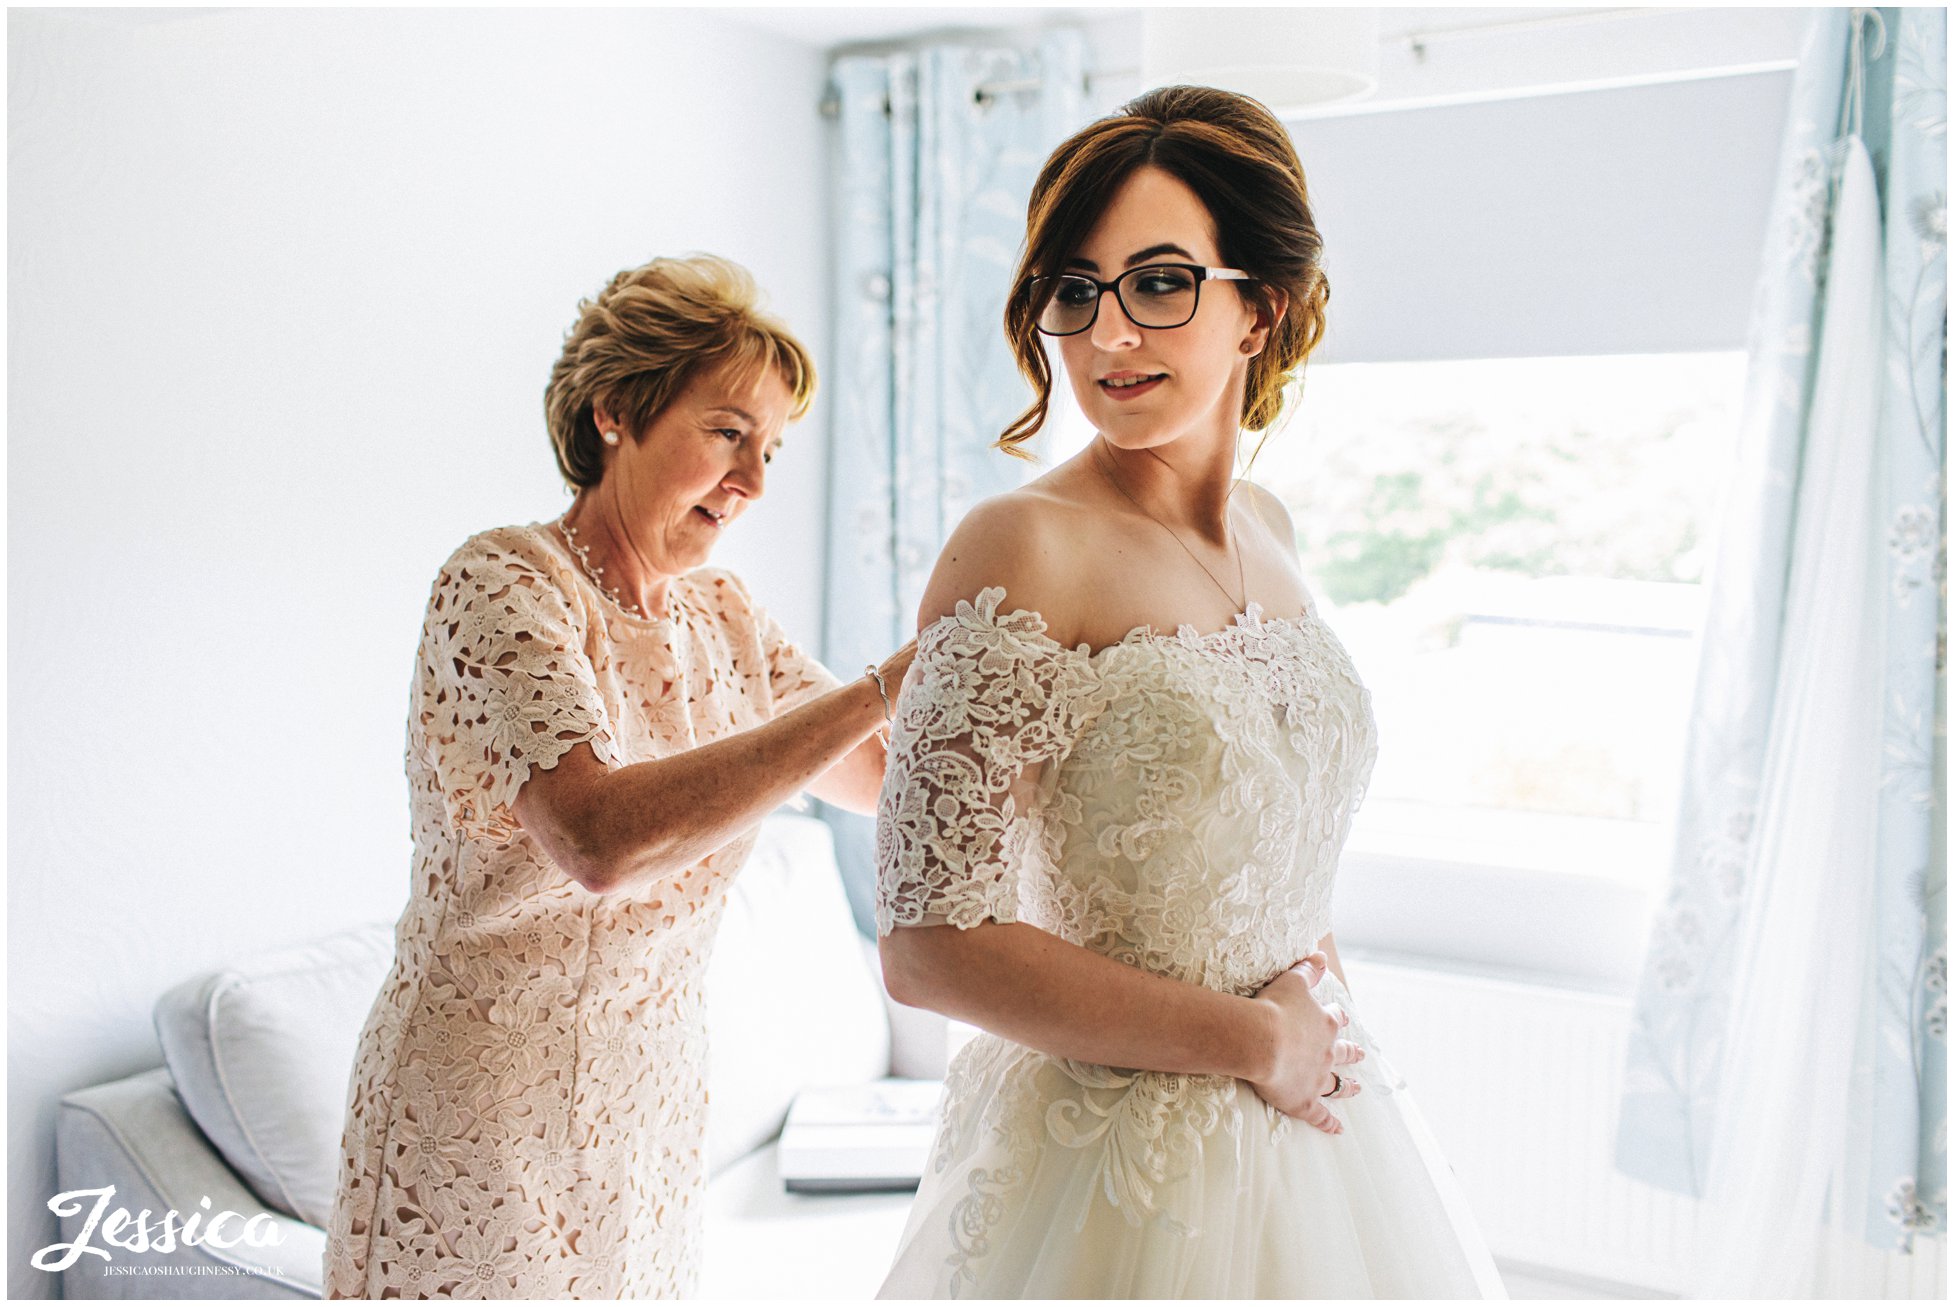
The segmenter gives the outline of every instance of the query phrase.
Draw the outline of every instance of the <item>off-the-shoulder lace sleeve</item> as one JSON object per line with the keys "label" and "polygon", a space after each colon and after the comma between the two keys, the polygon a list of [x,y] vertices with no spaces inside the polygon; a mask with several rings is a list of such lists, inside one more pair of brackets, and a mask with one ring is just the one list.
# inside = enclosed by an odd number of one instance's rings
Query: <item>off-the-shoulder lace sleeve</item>
{"label": "off-the-shoulder lace sleeve", "polygon": [[477,536],[448,560],[433,587],[424,628],[416,695],[426,760],[437,776],[452,822],[473,835],[507,839],[518,828],[510,806],[534,767],[551,768],[578,743],[589,742],[600,761],[616,762],[613,731],[584,642],[582,623],[549,572],[519,553]]}
{"label": "off-the-shoulder lace sleeve", "polygon": [[1038,768],[1063,756],[1101,706],[1104,696],[1085,650],[1069,650],[1044,635],[1044,620],[1026,610],[996,616],[1003,589],[990,586],[920,633],[914,663],[896,706],[892,743],[878,806],[876,836],[878,934],[888,934],[895,926],[943,922],[967,928],[988,920],[1011,922],[1019,918],[1019,884],[1028,862],[1043,855],[1026,816]]}

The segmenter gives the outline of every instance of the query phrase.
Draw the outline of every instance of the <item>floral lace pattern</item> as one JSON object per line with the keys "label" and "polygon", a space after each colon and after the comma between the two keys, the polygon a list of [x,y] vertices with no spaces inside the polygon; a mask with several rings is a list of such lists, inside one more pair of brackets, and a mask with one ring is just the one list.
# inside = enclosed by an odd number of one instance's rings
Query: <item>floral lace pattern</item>
{"label": "floral lace pattern", "polygon": [[569,878],[517,823],[509,806],[534,767],[550,768],[581,741],[614,766],[671,754],[758,724],[840,682],[790,641],[731,572],[703,568],[674,581],[671,612],[651,619],[625,615],[594,589],[545,527],[490,530],[472,538],[443,565],[429,600],[412,692],[407,747],[414,855],[411,897],[398,925],[395,963],[361,1033],[325,1261],[326,1297],[624,1297],[684,1295],[696,1281],[704,1176],[704,968],[730,883],[755,842],[751,831],[674,878],[598,897]]}
{"label": "floral lace pattern", "polygon": [[[904,925],[1022,921],[1152,973],[1248,995],[1316,946],[1328,929],[1336,861],[1377,757],[1370,698],[1339,640],[1311,611],[1295,619],[1265,619],[1255,603],[1221,631],[1163,636],[1144,626],[1097,652],[1058,644],[1035,612],[997,613],[1005,591],[990,586],[921,633],[914,668],[899,701],[877,824],[877,923],[882,934]],[[979,1149],[1002,1143],[1009,1165],[973,1170],[952,1218],[953,1284],[970,1285],[1012,1183],[1030,1171],[1040,1148],[1096,1150],[1103,1196],[1135,1223],[1161,1218],[1155,1193],[1194,1166],[1209,1135],[1238,1134],[1251,1122],[1279,1136],[1287,1121],[1227,1077],[1174,1075],[1077,1064],[983,1035],[952,1065],[930,1182],[941,1182]],[[1355,1071],[1368,1093],[1388,1093],[1402,1082],[1354,1021],[1350,1033],[1372,1053]]]}

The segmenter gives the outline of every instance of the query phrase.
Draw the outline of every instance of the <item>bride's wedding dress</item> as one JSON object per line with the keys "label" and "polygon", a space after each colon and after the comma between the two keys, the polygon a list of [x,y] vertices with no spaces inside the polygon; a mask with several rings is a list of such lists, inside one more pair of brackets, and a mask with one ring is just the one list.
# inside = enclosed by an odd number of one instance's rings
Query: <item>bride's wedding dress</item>
{"label": "bride's wedding dress", "polygon": [[[1032,611],[997,612],[1004,590],[992,586],[924,630],[898,710],[877,823],[878,925],[1022,921],[1151,972],[1247,996],[1316,947],[1328,929],[1336,860],[1377,754],[1369,697],[1340,642],[1315,614],[1266,620],[1254,603],[1223,631],[1161,635],[1144,626],[1097,652],[1060,646]],[[965,1047],[949,1069],[942,1121],[883,1297],[1506,1297],[1487,1250],[1451,1172],[1406,1090],[1333,973],[1315,991],[1353,1014],[1344,1035],[1366,1048],[1366,1059],[1341,1070],[1364,1090],[1329,1103],[1347,1128],[1335,1137],[1272,1111],[1246,1084],[1229,1077],[1139,1072],[1055,1058],[986,1033]]]}

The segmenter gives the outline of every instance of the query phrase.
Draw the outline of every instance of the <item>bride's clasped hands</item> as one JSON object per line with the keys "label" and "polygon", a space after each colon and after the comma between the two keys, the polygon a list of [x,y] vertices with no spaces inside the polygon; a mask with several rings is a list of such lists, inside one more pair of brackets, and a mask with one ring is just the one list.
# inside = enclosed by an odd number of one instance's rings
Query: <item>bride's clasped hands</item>
{"label": "bride's clasped hands", "polygon": [[1327,955],[1318,951],[1307,956],[1259,990],[1255,997],[1275,1008],[1275,1032],[1267,1077],[1247,1082],[1274,1109],[1334,1135],[1343,1132],[1343,1123],[1324,1105],[1327,1097],[1350,1097],[1361,1091],[1361,1085],[1340,1075],[1335,1068],[1355,1064],[1366,1056],[1362,1046],[1337,1036],[1349,1023],[1349,1015],[1339,1004],[1319,1004],[1312,992],[1329,968]]}

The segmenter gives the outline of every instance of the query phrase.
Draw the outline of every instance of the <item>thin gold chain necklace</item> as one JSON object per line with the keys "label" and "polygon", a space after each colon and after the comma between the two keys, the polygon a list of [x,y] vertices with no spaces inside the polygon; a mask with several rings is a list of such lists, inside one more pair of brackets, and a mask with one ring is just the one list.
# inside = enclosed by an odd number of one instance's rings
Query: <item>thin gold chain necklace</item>
{"label": "thin gold chain necklace", "polygon": [[[1245,572],[1240,542],[1236,541],[1236,551],[1238,566],[1238,585],[1242,590],[1242,598],[1238,601],[1193,552],[1173,529],[1149,512],[1122,487],[1113,475],[1111,466],[1101,462],[1101,470],[1114,487],[1139,511],[1165,530],[1233,604],[1235,614],[1246,610]],[[1241,483],[1238,477],[1231,487],[1227,498],[1232,499],[1233,489]],[[1095,439],[1095,449],[1100,443],[1101,437]]]}

